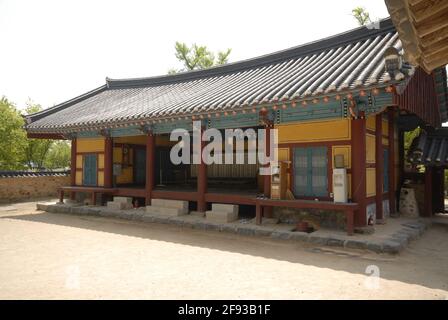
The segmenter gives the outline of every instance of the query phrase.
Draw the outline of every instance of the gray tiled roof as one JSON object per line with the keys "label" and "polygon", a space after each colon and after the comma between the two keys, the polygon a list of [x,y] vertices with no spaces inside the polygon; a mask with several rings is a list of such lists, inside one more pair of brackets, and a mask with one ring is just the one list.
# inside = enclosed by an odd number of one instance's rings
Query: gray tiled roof
{"label": "gray tiled roof", "polygon": [[63,171],[0,171],[0,178],[8,178],[27,177],[31,177],[52,176],[66,176],[70,174],[70,170],[67,170]]}
{"label": "gray tiled roof", "polygon": [[428,133],[424,131],[417,137],[414,140],[411,145],[408,155],[408,160],[414,165],[437,166],[448,166],[448,128],[440,128]]}
{"label": "gray tiled roof", "polygon": [[106,85],[66,102],[27,117],[29,132],[46,132],[75,131],[83,127],[110,127],[118,123],[135,123],[169,117],[181,117],[194,114],[246,108],[279,101],[295,99],[300,100],[352,90],[369,88],[386,84],[390,79],[384,68],[383,53],[386,48],[393,46],[401,51],[401,43],[390,19],[381,20],[380,29],[370,29],[362,27],[332,37],[264,56],[209,69],[156,77],[118,80],[108,79]]}

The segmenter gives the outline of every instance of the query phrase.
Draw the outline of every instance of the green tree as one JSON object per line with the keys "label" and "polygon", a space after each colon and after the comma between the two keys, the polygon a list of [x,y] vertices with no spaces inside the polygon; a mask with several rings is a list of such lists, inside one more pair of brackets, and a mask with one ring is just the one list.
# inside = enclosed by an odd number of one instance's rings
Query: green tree
{"label": "green tree", "polygon": [[199,69],[204,69],[209,68],[213,66],[220,65],[224,64],[228,62],[228,58],[231,52],[231,48],[224,51],[219,51],[216,56],[213,52],[208,50],[206,46],[198,46],[196,43],[189,47],[187,44],[180,42],[176,42],[175,47],[175,55],[178,60],[183,64],[183,68],[178,70],[172,69],[167,72],[170,74]]}
{"label": "green tree", "polygon": [[[45,139],[26,139],[25,143],[24,154],[24,162],[26,166],[30,169],[40,169],[44,168],[44,162],[49,151],[53,143],[53,140]],[[34,113],[42,110],[42,107],[38,104],[28,101],[25,111],[28,114]]]}
{"label": "green tree", "polygon": [[360,26],[363,26],[372,22],[369,14],[365,8],[361,7],[357,7],[352,10],[352,15],[357,21]]}
{"label": "green tree", "polygon": [[22,161],[24,154],[24,147],[26,143],[26,136],[23,129],[24,121],[20,113],[12,102],[11,102],[5,97],[0,98],[0,170],[14,170],[23,169]]}
{"label": "green tree", "polygon": [[44,166],[49,169],[61,169],[66,168],[70,166],[71,154],[71,148],[68,142],[64,140],[58,140],[52,144],[44,161]]}

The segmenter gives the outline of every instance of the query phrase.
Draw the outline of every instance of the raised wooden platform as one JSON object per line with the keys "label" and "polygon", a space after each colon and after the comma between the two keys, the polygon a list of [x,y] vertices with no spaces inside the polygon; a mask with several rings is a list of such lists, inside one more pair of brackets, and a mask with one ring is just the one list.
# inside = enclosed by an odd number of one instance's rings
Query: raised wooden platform
{"label": "raised wooden platform", "polygon": [[[345,213],[347,220],[347,233],[351,236],[354,232],[354,219],[355,213],[359,208],[358,203],[337,203],[329,201],[297,200],[281,200],[261,199],[257,198],[255,193],[247,192],[242,192],[238,194],[233,190],[227,193],[223,190],[222,192],[211,192],[205,193],[205,199],[206,203],[219,203],[243,205],[254,205],[256,208],[256,218],[257,224],[262,224],[263,209],[270,207],[282,207],[302,209],[336,210]],[[65,192],[71,193],[80,192],[91,193],[92,204],[96,204],[96,196],[98,193],[107,194],[114,196],[145,197],[145,189],[141,188],[122,188],[120,187],[114,188],[94,187],[80,186],[68,186],[59,188],[59,194],[60,202],[63,202]],[[199,201],[199,196],[198,192],[188,191],[177,191],[154,189],[151,194],[152,198],[191,201]]]}

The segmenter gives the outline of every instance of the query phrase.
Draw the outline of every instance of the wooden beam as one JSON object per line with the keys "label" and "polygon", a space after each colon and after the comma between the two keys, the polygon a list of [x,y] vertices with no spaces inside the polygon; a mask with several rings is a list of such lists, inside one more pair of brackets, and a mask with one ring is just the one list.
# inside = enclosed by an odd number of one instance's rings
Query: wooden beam
{"label": "wooden beam", "polygon": [[[75,138],[71,140],[71,171],[70,176],[71,186],[75,186],[76,184],[76,170],[77,166],[76,162],[77,158],[77,139]],[[75,192],[71,192],[70,194],[70,198],[71,200],[75,200],[76,195]]]}
{"label": "wooden beam", "polygon": [[[263,192],[266,197],[269,198],[271,197],[271,176],[271,174],[264,175],[263,180]],[[269,125],[265,127],[266,136],[265,147],[265,153],[266,157],[270,157],[270,150],[271,146],[270,135],[271,125]],[[262,209],[262,212],[266,218],[272,218],[273,213],[273,209],[272,207],[268,207],[264,209]],[[267,164],[266,167],[269,168],[271,164]]]}
{"label": "wooden beam", "polygon": [[384,218],[383,213],[383,179],[384,165],[382,137],[382,114],[377,114],[375,117],[376,126],[375,137],[375,162],[376,170],[375,168],[376,177],[375,175],[376,181],[376,193],[375,197],[376,211],[376,219],[381,220]]}
{"label": "wooden beam", "polygon": [[105,136],[105,143],[104,164],[104,187],[109,188],[111,188],[113,184],[113,138],[109,136]]}
{"label": "wooden beam", "polygon": [[61,134],[51,133],[31,133],[27,132],[27,138],[34,139],[49,139],[60,140],[64,140],[68,139],[63,135]]}
{"label": "wooden beam", "polygon": [[447,52],[448,48],[448,38],[443,39],[443,40],[436,43],[423,51],[423,56],[425,60],[433,59],[438,56],[438,54],[442,55],[446,57]]}
{"label": "wooden beam", "polygon": [[420,43],[423,48],[424,51],[425,49],[426,48],[431,47],[437,43],[447,38],[448,36],[448,27],[446,27],[442,29],[426,36],[420,38]]}
{"label": "wooden beam", "polygon": [[433,168],[429,167],[425,167],[425,178],[424,199],[424,209],[423,216],[427,217],[431,217],[433,212],[432,199],[433,172]]}
{"label": "wooden beam", "polygon": [[152,132],[148,132],[146,139],[146,166],[145,189],[145,201],[147,205],[151,204],[152,195],[154,187],[154,181],[155,159],[155,137]]}
{"label": "wooden beam", "polygon": [[[263,183],[264,189],[263,187],[264,192],[263,192],[266,197],[270,198],[271,180],[271,176],[269,175],[264,175],[263,178]],[[270,157],[270,144],[271,146],[270,137],[270,127],[266,125],[265,130],[266,134],[265,139],[266,139],[265,144],[265,153],[266,157]],[[267,164],[266,167],[269,167],[269,164]]]}
{"label": "wooden beam", "polygon": [[360,227],[367,226],[366,207],[366,121],[363,116],[359,118],[351,120],[351,134],[352,138],[351,153],[351,157],[352,171],[351,175],[352,201],[359,204],[359,209],[354,219],[355,221],[355,226]]}
{"label": "wooden beam", "polygon": [[444,10],[448,8],[448,1],[444,0],[440,0],[438,1],[432,2],[420,9],[414,8],[411,9],[412,14],[416,22],[419,23],[426,19],[430,18]]}
{"label": "wooden beam", "polygon": [[430,20],[417,24],[415,24],[416,29],[419,37],[423,37],[443,28],[447,26],[448,26],[448,21],[447,17],[448,13],[448,9],[440,12],[436,15],[432,16]]}
{"label": "wooden beam", "polygon": [[388,145],[389,149],[388,156],[388,161],[389,169],[388,167],[389,177],[389,184],[388,188],[389,198],[390,213],[392,214],[396,212],[396,192],[395,187],[396,189],[395,176],[395,136],[394,132],[395,128],[395,110],[391,107],[387,110],[388,120]]}
{"label": "wooden beam", "polygon": [[205,141],[202,140],[202,134],[206,127],[201,127],[200,140],[200,162],[198,166],[197,183],[197,192],[198,196],[197,205],[197,212],[205,212],[207,208],[206,200],[205,199],[205,195],[207,192],[207,166],[202,156],[203,149],[205,148]]}
{"label": "wooden beam", "polygon": [[426,63],[426,61],[424,61],[424,67],[428,69],[429,70],[433,70],[437,68],[437,67],[444,66],[448,61],[448,57],[439,57],[441,58],[434,60],[429,61],[431,62]]}

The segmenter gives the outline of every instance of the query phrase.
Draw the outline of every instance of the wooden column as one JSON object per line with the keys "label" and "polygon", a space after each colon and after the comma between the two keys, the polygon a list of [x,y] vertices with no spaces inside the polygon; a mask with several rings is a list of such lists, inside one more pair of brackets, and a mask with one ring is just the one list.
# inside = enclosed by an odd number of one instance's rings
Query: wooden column
{"label": "wooden column", "polygon": [[383,181],[384,165],[382,139],[382,114],[377,114],[375,120],[376,120],[375,131],[375,163],[376,171],[375,169],[376,175],[376,194],[375,198],[376,208],[376,220],[383,220]]}
{"label": "wooden column", "polygon": [[425,179],[424,200],[424,209],[423,216],[427,217],[431,217],[433,212],[433,195],[432,197],[433,191],[433,168],[429,167],[425,167]]}
{"label": "wooden column", "polygon": [[[71,186],[75,186],[76,184],[76,170],[77,166],[76,162],[77,156],[77,140],[78,139],[74,138],[71,141],[71,165],[70,178],[70,182]],[[76,196],[75,192],[70,192],[70,198],[71,200],[75,200]],[[63,198],[63,194],[62,192],[62,196]]]}
{"label": "wooden column", "polygon": [[389,184],[388,193],[389,197],[390,213],[393,214],[396,212],[396,198],[395,167],[395,135],[394,131],[395,127],[394,123],[395,121],[395,111],[393,108],[389,108],[387,112],[388,116],[388,141],[389,151],[388,155],[389,159],[388,158],[389,172]]}
{"label": "wooden column", "polygon": [[432,194],[433,194],[432,198],[433,206],[432,204],[433,209],[433,213],[441,212],[442,214],[444,211],[444,173],[442,168],[433,168],[432,179],[433,184],[432,187]]}
{"label": "wooden column", "polygon": [[197,211],[200,212],[205,212],[207,208],[206,202],[205,199],[205,195],[207,191],[207,166],[202,157],[202,152],[205,146],[205,142],[202,139],[202,134],[205,128],[201,126],[200,141],[200,162],[198,166],[197,181],[197,194],[198,192]]}
{"label": "wooden column", "polygon": [[154,181],[155,159],[155,137],[152,132],[148,132],[146,139],[146,166],[145,189],[145,200],[147,206],[151,204],[152,193],[154,188]]}
{"label": "wooden column", "polygon": [[[269,198],[270,198],[271,184],[271,176],[269,175],[264,175],[263,179],[263,183],[264,189],[263,187],[264,192],[264,195]],[[270,141],[270,127],[266,125],[265,130],[266,134],[265,139],[266,139],[265,144],[265,154],[268,158],[270,155],[270,146],[271,142]],[[269,164],[267,164],[266,167],[269,167]]]}
{"label": "wooden column", "polygon": [[[271,194],[271,176],[272,175],[269,174],[265,175],[263,180],[264,190],[264,195],[269,198],[270,198]],[[265,154],[268,158],[270,155],[270,148],[271,144],[270,137],[270,132],[271,128],[270,126],[266,126],[265,128],[266,132]],[[267,218],[272,218],[273,212],[273,208],[271,207],[265,207],[261,210],[263,211],[263,215]],[[269,162],[266,166],[268,169],[270,166]]]}
{"label": "wooden column", "polygon": [[359,210],[355,213],[354,222],[356,227],[363,227],[367,225],[366,210],[366,121],[364,117],[351,120],[351,159],[352,157],[351,187],[352,201],[359,204]]}
{"label": "wooden column", "polygon": [[105,144],[104,165],[104,187],[107,188],[112,188],[113,186],[113,138],[109,136],[105,136]]}

